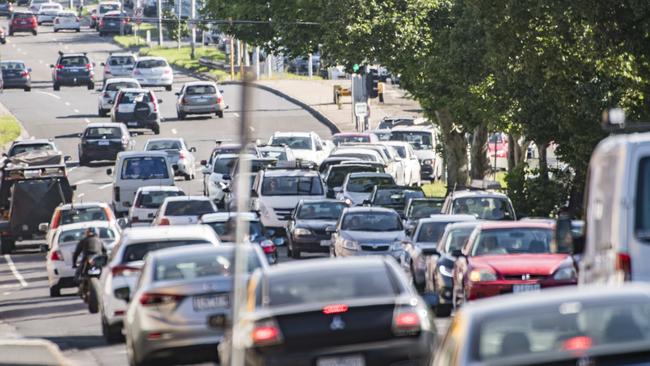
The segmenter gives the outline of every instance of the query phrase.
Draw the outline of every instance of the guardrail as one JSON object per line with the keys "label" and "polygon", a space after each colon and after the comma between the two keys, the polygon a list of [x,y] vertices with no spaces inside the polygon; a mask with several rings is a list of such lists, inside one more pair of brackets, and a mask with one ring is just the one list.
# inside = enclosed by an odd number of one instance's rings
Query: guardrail
{"label": "guardrail", "polygon": [[203,57],[199,58],[199,65],[207,67],[213,69],[225,69],[226,67],[226,63],[222,61],[218,61],[212,60],[206,57]]}

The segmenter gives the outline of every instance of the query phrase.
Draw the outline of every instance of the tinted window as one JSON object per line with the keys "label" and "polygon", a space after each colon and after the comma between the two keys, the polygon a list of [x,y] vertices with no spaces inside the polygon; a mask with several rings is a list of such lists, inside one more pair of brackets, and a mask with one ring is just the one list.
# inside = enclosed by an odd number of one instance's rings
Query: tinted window
{"label": "tinted window", "polygon": [[136,68],[147,68],[166,67],[168,63],[164,60],[153,59],[155,60],[147,60],[139,61],[136,66]]}
{"label": "tinted window", "polygon": [[449,231],[444,243],[444,252],[450,252],[454,250],[460,250],[464,245],[467,241],[473,230],[473,228],[457,228]]}
{"label": "tinted window", "polygon": [[169,174],[166,159],[161,157],[135,157],[125,159],[122,166],[121,179],[169,179]]}
{"label": "tinted window", "polygon": [[407,214],[407,218],[413,218],[417,219],[422,218],[429,217],[433,214],[440,214],[444,200],[418,200],[416,201],[412,201]]}
{"label": "tinted window", "polygon": [[[227,221],[205,223],[212,228],[222,241],[229,242],[234,242],[236,233],[235,232],[236,222],[236,218],[232,218]],[[254,241],[259,238],[263,235],[263,228],[260,221],[249,221],[249,234],[250,240]]]}
{"label": "tinted window", "polygon": [[131,56],[113,56],[109,58],[108,63],[111,66],[120,66],[133,65],[135,62],[135,58]]}
{"label": "tinted window", "polygon": [[185,194],[180,191],[142,191],[138,196],[135,203],[135,206],[138,207],[150,209],[158,209],[163,202],[165,198],[170,197],[182,196]]}
{"label": "tinted window", "polygon": [[64,57],[59,60],[59,64],[63,66],[64,67],[84,67],[89,63],[87,58],[83,56],[75,56],[71,57]]}
{"label": "tinted window", "polygon": [[38,151],[49,151],[53,150],[53,149],[52,145],[48,144],[26,144],[24,145],[20,144],[22,145],[18,145],[14,146],[11,150],[11,152],[9,155],[11,156],[27,152]]}
{"label": "tinted window", "polygon": [[120,139],[122,136],[122,130],[117,127],[94,127],[86,129],[85,138],[96,139],[104,138],[113,139]]}
{"label": "tinted window", "polygon": [[212,94],[216,94],[216,89],[214,86],[210,85],[196,85],[194,86],[188,86],[185,90],[185,94],[190,95],[195,95]]}
{"label": "tinted window", "polygon": [[88,207],[86,208],[78,208],[66,210],[62,210],[60,215],[59,224],[63,225],[82,222],[93,221],[107,221],[108,219],[105,209],[101,207]]}
{"label": "tinted window", "polygon": [[303,202],[297,215],[298,219],[309,220],[338,220],[343,210],[347,205],[341,202]]}
{"label": "tinted window", "polygon": [[101,15],[110,11],[119,10],[120,6],[119,4],[103,4],[99,6],[99,11]]}
{"label": "tinted window", "polygon": [[403,159],[407,157],[407,155],[406,148],[403,146],[392,146],[397,152],[399,156],[399,157]]}
{"label": "tinted window", "polygon": [[405,131],[391,131],[391,140],[401,141],[405,141],[409,143],[416,150],[429,150],[433,149],[432,134],[429,132]]}
{"label": "tinted window", "polygon": [[553,233],[552,229],[530,228],[513,228],[511,229],[497,229],[483,230],[474,241],[472,248],[472,255],[522,254],[523,253],[535,254],[542,253],[569,253],[571,248],[559,248],[552,239]]}
{"label": "tinted window", "polygon": [[363,193],[371,193],[375,186],[380,185],[390,185],[395,183],[392,177],[381,176],[379,177],[351,177],[348,181],[347,185],[346,190],[350,192]]}
{"label": "tinted window", "polygon": [[172,201],[167,203],[165,210],[165,216],[200,216],[207,213],[214,213],[215,211],[213,206],[209,201],[201,200],[184,200],[180,201]]}
{"label": "tinted window", "polygon": [[282,177],[268,177],[263,180],[262,189],[262,194],[266,196],[284,196],[307,195],[323,195],[322,183],[318,176],[307,177],[286,176]]}
{"label": "tinted window", "polygon": [[124,250],[122,261],[122,263],[126,263],[136,261],[141,261],[149,252],[162,249],[186,245],[205,244],[210,244],[203,240],[186,240],[164,241],[159,241],[135,243],[127,246]]}
{"label": "tinted window", "polygon": [[[59,243],[73,242],[78,242],[85,237],[86,229],[76,229],[74,230],[67,230],[61,233],[59,237]],[[113,230],[106,228],[96,228],[99,238],[106,241],[113,241],[116,237],[116,236]]]}
{"label": "tinted window", "polygon": [[[179,280],[189,280],[206,277],[215,276],[232,276],[234,272],[234,261],[233,250],[222,250],[219,254],[187,255],[183,255],[175,257],[168,257],[157,261],[154,273],[154,281]],[[254,252],[249,251],[248,259],[247,272],[249,273],[262,266]]]}
{"label": "tinted window", "polygon": [[470,214],[475,216],[480,219],[487,220],[514,220],[514,213],[508,201],[502,198],[484,197],[480,198],[470,197],[465,198],[456,198],[453,203],[452,214]]}
{"label": "tinted window", "polygon": [[139,86],[137,83],[133,82],[115,82],[113,83],[109,83],[106,87],[106,91],[117,91],[121,89],[128,88],[138,88]]}
{"label": "tinted window", "polygon": [[288,159],[286,152],[283,150],[261,150],[260,153],[261,157],[267,158],[271,158],[275,159],[279,161],[287,161]]}
{"label": "tinted window", "polygon": [[277,145],[287,145],[290,149],[307,150],[311,150],[312,146],[311,137],[287,136],[276,136],[272,138],[272,143],[270,144]]}
{"label": "tinted window", "polygon": [[13,17],[16,18],[22,19],[31,18],[33,17],[33,14],[21,13],[14,13]]}
{"label": "tinted window", "polygon": [[3,70],[23,70],[25,69],[25,65],[23,63],[17,62],[2,62],[0,65],[0,66],[2,69]]}
{"label": "tinted window", "polygon": [[181,148],[181,143],[177,140],[161,140],[157,141],[151,141],[147,144],[146,149],[147,151],[166,150],[180,150]]}
{"label": "tinted window", "polygon": [[376,192],[373,202],[373,204],[380,205],[399,205],[404,206],[407,200],[413,198],[420,198],[424,197],[424,193],[421,191],[398,189],[381,189]]}
{"label": "tinted window", "polygon": [[435,243],[439,241],[444,233],[446,227],[449,222],[429,222],[427,223],[422,223],[420,230],[416,239],[416,242],[431,243]]}
{"label": "tinted window", "polygon": [[344,216],[341,226],[341,230],[356,231],[369,231],[373,232],[394,231],[400,231],[403,229],[401,220],[398,214],[390,212],[357,212],[353,213],[349,213]]}
{"label": "tinted window", "polygon": [[236,161],[236,157],[232,157],[230,158],[218,158],[214,160],[213,172],[219,174],[230,174],[233,167]]}
{"label": "tinted window", "polygon": [[339,187],[343,185],[345,178],[349,173],[360,172],[378,172],[383,173],[383,168],[376,166],[371,167],[369,166],[356,166],[353,165],[349,166],[332,166],[327,176],[326,185],[329,187]]}

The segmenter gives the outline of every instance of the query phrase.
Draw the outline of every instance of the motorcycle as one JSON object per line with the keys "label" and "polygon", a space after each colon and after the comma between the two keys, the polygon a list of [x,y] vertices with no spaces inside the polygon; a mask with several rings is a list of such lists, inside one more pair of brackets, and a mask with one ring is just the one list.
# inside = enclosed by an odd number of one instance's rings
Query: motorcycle
{"label": "motorcycle", "polygon": [[259,244],[266,256],[269,264],[276,264],[278,261],[278,252],[277,247],[285,244],[284,238],[280,236],[276,236],[274,230],[268,230],[263,240],[259,241]]}
{"label": "motorcycle", "polygon": [[83,268],[78,279],[79,293],[80,297],[88,304],[89,313],[96,314],[99,310],[99,296],[101,292],[99,279],[102,272],[102,268],[107,264],[107,256],[103,254],[96,255],[87,260],[85,268]]}
{"label": "motorcycle", "polygon": [[2,44],[6,44],[6,34],[4,30],[5,29],[0,28],[0,43]]}

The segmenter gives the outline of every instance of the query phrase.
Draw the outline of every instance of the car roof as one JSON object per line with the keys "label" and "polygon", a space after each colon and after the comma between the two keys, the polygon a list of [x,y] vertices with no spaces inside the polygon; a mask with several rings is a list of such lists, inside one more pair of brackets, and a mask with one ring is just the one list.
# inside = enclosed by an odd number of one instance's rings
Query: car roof
{"label": "car roof", "polygon": [[478,220],[473,220],[475,221],[464,221],[449,223],[446,227],[447,230],[451,229],[474,228],[482,222]]}
{"label": "car roof", "polygon": [[108,221],[103,221],[98,220],[94,221],[89,221],[69,224],[61,225],[56,229],[59,231],[65,231],[70,230],[85,229],[91,227],[113,227],[114,225]]}
{"label": "car roof", "polygon": [[384,213],[384,212],[397,214],[397,212],[393,209],[374,206],[370,207],[366,206],[357,206],[355,207],[351,207],[347,208],[345,212],[348,213],[357,213],[361,212]]}
{"label": "car roof", "polygon": [[166,197],[163,203],[169,202],[180,201],[210,201],[210,198],[206,196],[198,196],[194,195],[196,196],[174,196]]}
{"label": "car roof", "polygon": [[106,84],[109,84],[123,82],[133,82],[133,81],[137,82],[137,80],[133,78],[123,77],[121,78],[110,78],[106,80]]}
{"label": "car roof", "polygon": [[341,155],[353,153],[358,154],[376,155],[380,157],[381,157],[381,153],[380,155],[376,150],[372,149],[369,147],[357,147],[357,145],[354,145],[354,147],[350,146],[343,146],[338,148],[332,153],[332,157],[336,157],[337,155]]}
{"label": "car roof", "polygon": [[167,153],[162,151],[123,151],[118,153],[118,158],[144,157],[163,157],[167,158]]}
{"label": "car roof", "polygon": [[535,221],[529,220],[531,221],[487,221],[483,222],[478,226],[483,230],[500,229],[523,228],[553,229],[554,223]]}
{"label": "car roof", "polygon": [[332,136],[332,137],[339,136],[369,136],[374,135],[374,133],[368,132],[340,132],[333,135]]}
{"label": "car roof", "polygon": [[275,136],[294,137],[309,137],[314,132],[276,132],[272,135],[275,137]]}
{"label": "car roof", "polygon": [[307,261],[297,261],[280,263],[269,267],[269,269],[264,272],[267,277],[278,276],[283,276],[303,273],[306,272],[316,272],[324,270],[335,271],[338,269],[345,269],[354,268],[359,270],[359,273],[363,273],[365,268],[377,266],[385,266],[387,259],[381,256],[361,256],[357,257],[352,257],[338,258],[334,260],[326,258],[311,259]]}
{"label": "car roof", "polygon": [[[225,222],[232,218],[237,216],[237,212],[219,212],[217,213],[204,214],[201,218],[201,222],[204,223]],[[259,221],[259,217],[255,213],[251,212],[243,212],[241,214],[245,221]]]}
{"label": "car roof", "polygon": [[138,191],[142,192],[159,191],[166,191],[183,192],[181,188],[177,186],[143,186],[138,188]]}
{"label": "car roof", "polygon": [[150,90],[149,89],[139,88],[123,88],[118,91],[126,93],[127,92],[139,93],[146,92],[150,92]]}
{"label": "car roof", "polygon": [[182,85],[185,87],[189,86],[204,85],[208,85],[215,86],[216,88],[217,84],[215,82],[209,81],[190,81],[192,82],[187,82]]}
{"label": "car roof", "polygon": [[445,222],[454,221],[458,222],[463,221],[476,221],[476,217],[472,215],[459,214],[455,215],[441,214],[435,214],[428,218],[423,218],[419,220],[420,224],[428,223]]}
{"label": "car roof", "polygon": [[347,174],[350,178],[367,177],[391,177],[393,176],[388,173],[370,172],[355,172]]}
{"label": "car roof", "polygon": [[509,198],[506,194],[498,192],[491,191],[475,190],[462,190],[453,192],[452,198],[479,197],[505,198]]}
{"label": "car roof", "polygon": [[163,57],[155,56],[147,56],[145,57],[140,57],[138,60],[138,62],[142,61],[155,60],[162,60],[166,61],[167,60]]}
{"label": "car roof", "polygon": [[101,127],[112,127],[121,128],[125,125],[121,123],[105,122],[92,122],[94,123],[87,124],[85,129]]}
{"label": "car roof", "polygon": [[125,229],[122,234],[124,242],[129,244],[137,242],[158,240],[163,241],[173,240],[194,239],[198,238],[215,240],[216,235],[211,227],[204,225],[175,225],[171,226],[134,227]]}
{"label": "car roof", "polygon": [[317,171],[301,169],[271,169],[269,170],[264,170],[264,177],[276,177],[297,176],[318,176],[319,174]]}
{"label": "car roof", "polygon": [[[151,257],[157,260],[162,260],[180,257],[196,256],[198,257],[209,256],[219,252],[229,250],[233,251],[237,247],[233,244],[222,243],[218,246],[209,244],[199,245],[184,246],[167,248],[150,252]],[[255,250],[253,245],[245,245],[246,248],[251,251]]]}
{"label": "car roof", "polygon": [[46,144],[49,144],[54,146],[54,142],[49,140],[50,139],[26,139],[24,140],[17,140],[13,142],[12,146],[23,145]]}
{"label": "car roof", "polygon": [[57,208],[60,210],[66,210],[86,208],[95,207],[100,207],[107,208],[109,207],[107,203],[101,202],[83,202],[81,203],[76,203],[72,204],[70,203],[62,205]]}

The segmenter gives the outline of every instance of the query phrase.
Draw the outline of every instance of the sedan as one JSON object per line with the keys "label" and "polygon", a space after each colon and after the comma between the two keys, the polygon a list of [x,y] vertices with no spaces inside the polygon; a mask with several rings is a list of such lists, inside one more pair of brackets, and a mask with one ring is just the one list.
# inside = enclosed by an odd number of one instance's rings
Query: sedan
{"label": "sedan", "polygon": [[293,211],[287,225],[288,249],[288,254],[295,259],[299,259],[302,252],[315,253],[328,253],[330,245],[330,235],[326,230],[328,226],[335,226],[343,210],[350,205],[337,200],[301,200]]}
{"label": "sedan", "polygon": [[176,107],[178,119],[183,120],[187,115],[194,114],[216,114],[219,118],[223,118],[225,108],[227,108],[224,102],[221,89],[219,90],[217,84],[213,82],[196,81],[185,83],[181,89],[177,94],[177,100]]}
{"label": "sedan", "polygon": [[146,142],[144,149],[146,151],[164,151],[167,153],[169,161],[172,165],[176,176],[183,176],[187,180],[191,180],[195,178],[196,174],[196,170],[195,166],[196,160],[192,153],[196,152],[196,148],[188,146],[183,138],[161,138],[159,139],[151,139]]}
{"label": "sedan", "polygon": [[77,32],[80,32],[81,23],[79,18],[75,12],[69,11],[59,11],[54,19],[53,24],[53,31],[57,32],[61,30],[73,30]]}
{"label": "sedan", "polygon": [[454,290],[453,294],[453,305],[459,307],[468,301],[513,292],[536,292],[544,288],[577,284],[577,267],[568,248],[558,246],[553,239],[554,226],[549,224],[530,222],[505,222],[501,223],[481,223],[474,231],[462,250],[453,250],[451,254],[458,258],[455,263],[453,273]]}
{"label": "sedan", "polygon": [[129,210],[128,221],[132,226],[150,225],[156,213],[165,199],[165,198],[169,197],[184,196],[185,194],[179,187],[173,186],[144,186],[137,189],[132,206]]}
{"label": "sedan", "polygon": [[113,11],[108,12],[99,20],[97,29],[101,37],[108,34],[120,34],[122,29],[124,29],[124,34],[133,34],[133,27],[129,20],[127,12]]}
{"label": "sedan", "polygon": [[115,160],[119,152],[132,150],[135,146],[135,141],[131,136],[125,125],[120,123],[90,123],[86,128],[82,134],[80,134],[81,140],[78,147],[79,163],[82,166],[86,165],[92,161],[99,160]]}
{"label": "sedan", "polygon": [[63,8],[61,4],[47,2],[49,3],[45,3],[41,4],[37,13],[37,21],[38,25],[45,23],[53,23],[54,20],[59,12],[63,11]]}
{"label": "sedan", "polygon": [[176,196],[165,198],[152,222],[152,226],[171,225],[186,225],[197,224],[203,215],[217,212],[217,209],[213,202],[204,196]]}
{"label": "sedan", "polygon": [[137,60],[132,75],[143,86],[164,86],[167,91],[171,91],[174,78],[173,71],[165,59],[161,57],[142,57]]}
{"label": "sedan", "polygon": [[373,189],[368,200],[363,203],[373,206],[393,209],[403,216],[406,204],[410,199],[421,198],[425,197],[424,193],[420,187],[414,187],[391,185],[376,185]]}
{"label": "sedan", "polygon": [[25,92],[31,91],[31,68],[26,67],[23,61],[0,61],[0,67],[2,70],[2,86],[4,89],[15,88],[22,88]]}
{"label": "sedan", "polygon": [[5,1],[0,3],[0,16],[3,16],[10,17],[12,12],[13,12],[13,3],[8,1]]}
{"label": "sedan", "polygon": [[[217,247],[209,245],[165,249],[154,252],[147,257],[140,278],[132,296],[128,286],[116,290],[120,297],[131,301],[127,310],[124,325],[129,363],[135,365],[148,364],[155,361],[164,363],[217,361],[217,355],[215,351],[225,332],[225,318],[231,316],[231,308],[233,300],[233,274],[235,246],[223,244]],[[247,246],[246,250],[248,259],[245,272],[249,273],[258,268],[265,268],[267,265],[261,251],[256,246]]]}
{"label": "sedan", "polygon": [[130,78],[112,78],[105,81],[98,100],[98,114],[101,118],[107,116],[113,106],[117,93],[121,89],[129,88],[140,89],[141,87],[137,80]]}

